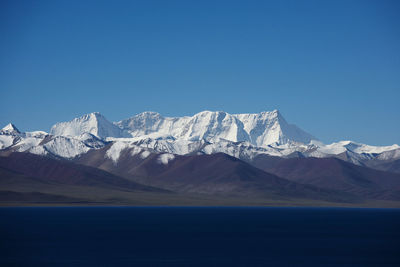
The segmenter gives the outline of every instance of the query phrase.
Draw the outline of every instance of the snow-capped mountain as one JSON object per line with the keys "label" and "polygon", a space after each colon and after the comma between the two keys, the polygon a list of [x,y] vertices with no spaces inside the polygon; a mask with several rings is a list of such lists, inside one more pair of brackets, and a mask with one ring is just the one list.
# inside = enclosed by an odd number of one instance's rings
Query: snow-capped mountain
{"label": "snow-capped mountain", "polygon": [[77,137],[63,136],[49,136],[38,145],[33,147],[29,148],[28,152],[41,155],[49,155],[64,158],[70,159],[85,153],[92,149],[98,149],[104,147],[107,143],[93,135],[88,133],[85,133]]}
{"label": "snow-capped mountain", "polygon": [[0,130],[0,149],[4,150],[20,152],[27,152],[40,155],[45,155],[66,158],[73,158],[87,152],[92,149],[97,149],[105,146],[106,142],[89,133],[84,133],[78,136],[68,136],[50,135],[44,131],[24,132],[22,133],[18,131],[16,127],[10,128],[10,124]]}
{"label": "snow-capped mountain", "polygon": [[288,124],[278,111],[276,110],[270,112],[264,112],[257,114],[231,114],[220,111],[215,112],[209,111],[203,111],[192,116],[178,117],[164,117],[160,114],[155,112],[144,112],[130,118],[114,123],[109,122],[106,118],[99,113],[91,113],[67,122],[58,123],[52,127],[50,134],[54,135],[69,136],[76,136],[86,133],[90,133],[100,138],[104,139],[108,137],[116,138],[129,137],[148,137],[162,139],[172,138],[178,140],[197,141],[204,140],[215,142],[223,139],[234,142],[248,142],[254,146],[265,147],[271,144],[281,145],[294,142],[307,143],[317,139],[294,125]]}
{"label": "snow-capped mountain", "polygon": [[15,150],[22,151],[26,151],[32,147],[37,145],[44,139],[47,134],[46,132],[40,131],[26,132],[24,133],[19,131],[17,127],[10,123],[0,130],[0,149],[6,149],[11,147]]}
{"label": "snow-capped mountain", "polygon": [[205,140],[214,142],[222,139],[234,142],[248,142],[256,146],[265,147],[271,144],[286,144],[292,142],[297,142],[308,143],[316,138],[300,129],[297,126],[288,124],[278,110],[270,112],[264,112],[257,114],[231,114],[221,111],[215,112],[209,111],[205,111],[198,113],[191,117],[164,117],[157,113],[151,112],[145,112],[128,119],[116,123],[123,131],[127,132],[133,137],[138,137],[151,134],[152,136],[163,137],[171,137],[178,139],[193,141]]}
{"label": "snow-capped mountain", "polygon": [[154,136],[167,137],[169,136],[175,139],[194,141],[204,140],[215,141],[222,139],[233,141],[249,141],[249,137],[245,130],[241,121],[234,116],[225,112],[217,112],[203,111],[191,117],[162,117],[160,114],[152,112],[144,112],[126,120],[121,121],[116,124],[120,126],[120,128],[130,133],[132,137],[136,137],[151,134]]}
{"label": "snow-capped mountain", "polygon": [[[280,145],[295,142],[307,144],[312,140],[318,140],[310,134],[302,130],[295,125],[288,124],[278,110],[275,110],[271,112],[263,112],[256,114],[239,114],[235,115],[243,124],[245,130],[249,137],[251,143],[256,146],[263,147],[272,144],[276,144]],[[236,141],[242,141],[241,139]]]}
{"label": "snow-capped mountain", "polygon": [[97,112],[94,112],[74,119],[68,122],[63,122],[55,124],[51,129],[50,134],[54,135],[67,136],[79,136],[86,133],[89,133],[100,138],[113,137],[124,137],[121,129],[112,123],[107,120],[104,116]]}
{"label": "snow-capped mountain", "polygon": [[21,133],[15,125],[9,124],[0,131],[0,150],[27,152],[71,159],[95,149],[105,148],[107,151],[104,156],[111,159],[117,164],[122,151],[131,151],[130,155],[142,153],[143,157],[153,153],[164,153],[181,155],[196,154],[213,154],[222,152],[243,160],[250,161],[260,155],[280,157],[316,157],[320,158],[335,157],[359,165],[364,165],[371,161],[377,161],[388,162],[400,159],[400,146],[396,145],[388,146],[370,146],[349,141],[345,141],[329,144],[324,144],[311,135],[294,125],[287,123],[279,111],[275,110],[270,112],[263,112],[256,114],[231,114],[220,111],[203,111],[192,116],[178,117],[164,117],[160,114],[155,112],[144,112],[127,119],[112,123],[99,113],[91,113],[72,120],[55,124],[51,129],[50,134],[41,131]]}
{"label": "snow-capped mountain", "polygon": [[14,135],[20,134],[20,132],[16,126],[11,123],[10,123],[5,126],[5,127],[0,130],[0,134],[9,135],[16,134]]}

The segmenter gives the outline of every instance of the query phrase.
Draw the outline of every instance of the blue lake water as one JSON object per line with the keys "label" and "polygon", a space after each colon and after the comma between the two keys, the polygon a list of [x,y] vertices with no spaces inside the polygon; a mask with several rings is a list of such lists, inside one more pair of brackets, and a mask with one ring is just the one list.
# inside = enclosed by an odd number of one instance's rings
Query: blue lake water
{"label": "blue lake water", "polygon": [[400,266],[400,210],[390,209],[293,208],[198,208],[146,207],[140,208],[128,207],[31,207],[29,208],[0,208],[0,266]]}

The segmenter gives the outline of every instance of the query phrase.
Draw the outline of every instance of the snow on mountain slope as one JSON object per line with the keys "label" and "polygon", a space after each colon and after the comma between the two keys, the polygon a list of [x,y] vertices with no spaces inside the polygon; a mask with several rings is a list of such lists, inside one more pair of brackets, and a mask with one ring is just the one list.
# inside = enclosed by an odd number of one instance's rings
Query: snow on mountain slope
{"label": "snow on mountain slope", "polygon": [[284,153],[272,147],[256,147],[247,142],[242,142],[238,143],[232,142],[226,140],[222,140],[217,143],[210,143],[204,146],[200,151],[206,154],[224,153],[237,158],[244,160],[249,160],[260,154],[264,154],[276,156],[284,156]]}
{"label": "snow on mountain slope", "polygon": [[106,142],[100,139],[96,136],[89,133],[85,133],[78,136],[74,138],[84,143],[87,147],[96,149],[104,147],[106,144]]}
{"label": "snow on mountain slope", "polygon": [[185,140],[191,140],[196,141],[204,139],[210,141],[219,141],[219,139],[223,139],[236,142],[237,141],[249,141],[249,136],[243,128],[243,123],[235,117],[225,112],[217,112],[205,111],[194,115],[184,126],[177,138],[181,138]]}
{"label": "snow on mountain slope", "polygon": [[122,129],[128,131],[132,137],[137,137],[147,135],[154,133],[158,133],[160,135],[170,135],[169,133],[175,129],[180,127],[182,123],[177,123],[180,119],[181,121],[185,120],[185,117],[181,118],[165,118],[158,113],[154,112],[144,112],[127,119],[114,123]]}
{"label": "snow on mountain slope", "polygon": [[271,112],[264,112],[257,114],[240,114],[232,115],[228,113],[220,111],[215,112],[211,111],[203,111],[192,116],[178,117],[164,117],[158,113],[154,112],[144,112],[125,120],[113,124],[105,119],[101,114],[97,113],[88,114],[68,122],[57,123],[52,128],[50,133],[54,135],[69,136],[76,136],[85,133],[90,133],[103,139],[110,138],[132,137],[157,136],[157,138],[163,138],[170,137],[177,139],[191,141],[197,141],[204,140],[213,142],[217,142],[222,139],[234,142],[248,142],[255,146],[265,147],[271,144],[286,144],[292,142],[308,143],[316,138],[293,125],[288,124],[279,112],[276,110]]}
{"label": "snow on mountain slope", "polygon": [[37,145],[44,139],[47,134],[48,133],[40,131],[28,132],[24,133],[20,132],[16,126],[10,123],[0,130],[0,149],[7,149],[12,148],[17,151],[26,151],[32,147]]}
{"label": "snow on mountain slope", "polygon": [[19,152],[28,152],[40,155],[51,155],[66,158],[72,158],[87,152],[91,149],[95,149],[103,147],[107,144],[92,134],[87,133],[77,136],[53,136],[49,135],[45,132],[39,131],[21,133],[20,131],[13,130],[17,128],[14,125],[14,128],[6,127],[10,130],[0,132],[0,149],[6,149]]}
{"label": "snow on mountain slope", "polygon": [[109,121],[103,116],[99,112],[94,112],[72,120],[67,122],[63,122],[55,124],[51,129],[50,134],[54,135],[65,136],[77,136],[81,135],[85,133],[89,133],[100,138],[113,137],[124,137],[122,130],[118,127]]}
{"label": "snow on mountain slope", "polygon": [[180,155],[199,154],[213,154],[221,152],[243,160],[250,160],[258,155],[263,154],[282,157],[285,157],[297,151],[306,151],[311,147],[307,145],[289,145],[278,147],[271,146],[265,147],[258,147],[254,146],[248,142],[234,142],[222,139],[217,142],[208,142],[204,140],[196,141],[168,139],[161,139],[157,140],[149,138],[142,139],[138,138],[124,138],[122,139],[113,139],[113,145],[106,151],[106,157],[110,158],[116,163],[118,162],[121,152],[127,149],[131,149],[131,155],[135,155],[147,151],[146,153],[164,153]]}
{"label": "snow on mountain slope", "polygon": [[[92,149],[98,149],[103,147],[107,144],[95,136],[87,133],[76,137],[64,136],[49,136],[48,140],[44,140],[40,145],[33,148],[31,150],[32,153],[39,154],[43,153],[46,154],[52,154],[52,155],[64,158],[73,158],[77,156],[85,153]],[[44,149],[38,149],[38,147],[42,147]]]}
{"label": "snow on mountain slope", "polygon": [[46,144],[42,145],[45,151],[46,151],[54,155],[59,156],[65,158],[71,158],[75,157],[80,154],[87,153],[90,149],[90,147],[86,146],[82,141],[72,138],[70,138],[62,136],[56,136],[48,142]]}
{"label": "snow on mountain slope", "polygon": [[116,123],[121,129],[130,133],[133,138],[156,133],[160,135],[171,136],[176,139],[180,139],[192,141],[206,140],[216,142],[222,139],[234,142],[241,142],[246,141],[256,146],[265,147],[271,144],[285,144],[291,142],[298,142],[307,143],[316,138],[293,125],[288,124],[279,112],[277,110],[270,112],[264,112],[257,114],[238,114],[232,115],[228,113],[220,111],[215,112],[209,111],[205,111],[198,113],[191,117],[163,117],[159,113],[151,112],[145,112],[128,119]]}
{"label": "snow on mountain slope", "polygon": [[278,110],[275,110],[271,112],[262,112],[258,114],[239,114],[233,115],[236,117],[243,123],[244,129],[250,137],[250,142],[254,145],[259,146],[263,146],[271,144],[286,144],[290,142],[299,142],[307,144],[312,140],[316,140],[316,138],[294,125],[288,124]]}
{"label": "snow on mountain slope", "polygon": [[400,159],[400,148],[397,148],[397,149],[381,152],[377,157],[378,160],[386,160],[384,161],[391,160],[395,160]]}
{"label": "snow on mountain slope", "polygon": [[317,146],[319,151],[326,154],[338,154],[342,153],[346,151],[350,151],[361,154],[362,153],[373,154],[377,154],[388,151],[395,150],[400,148],[400,146],[399,146],[395,144],[391,146],[372,146],[358,143],[350,141],[342,141],[326,145],[320,142],[316,141],[312,141],[311,143]]}
{"label": "snow on mountain slope", "polygon": [[138,140],[134,142],[135,145],[146,148],[152,150],[156,152],[164,152],[182,155],[189,154],[199,150],[205,145],[206,141],[202,140],[198,141],[178,140],[168,139],[159,139],[157,140],[149,138],[145,138],[147,139]]}
{"label": "snow on mountain slope", "polygon": [[158,162],[161,164],[166,165],[171,161],[175,159],[175,155],[168,153],[165,153],[161,154],[158,158]]}
{"label": "snow on mountain slope", "polygon": [[33,131],[31,132],[27,132],[23,133],[25,137],[43,138],[42,139],[46,136],[49,134],[48,133],[43,131]]}
{"label": "snow on mountain slope", "polygon": [[400,148],[400,146],[396,144],[389,146],[373,146],[357,143],[349,141],[345,141],[349,143],[345,145],[348,149],[356,153],[364,153],[377,154],[382,153],[388,151],[395,150]]}
{"label": "snow on mountain slope", "polygon": [[0,149],[5,149],[13,145],[15,138],[14,136],[8,135],[0,135]]}
{"label": "snow on mountain slope", "polygon": [[13,146],[14,150],[18,151],[19,152],[23,152],[28,150],[33,147],[37,146],[41,143],[44,138],[30,137],[26,137],[18,140],[18,142],[14,145]]}
{"label": "snow on mountain slope", "polygon": [[8,124],[0,130],[0,134],[20,134],[20,132],[16,126],[11,123]]}
{"label": "snow on mountain slope", "polygon": [[180,155],[197,154],[212,154],[221,152],[245,160],[250,160],[261,154],[280,157],[336,157],[362,166],[366,161],[373,160],[392,161],[400,158],[400,146],[396,145],[388,146],[371,146],[350,141],[342,141],[330,144],[324,144],[309,134],[295,126],[287,123],[279,111],[275,110],[270,112],[263,112],[256,114],[230,114],[220,111],[203,111],[192,116],[178,117],[165,117],[155,112],[144,112],[125,120],[115,123],[108,122],[105,117],[98,113],[91,113],[67,122],[58,123],[51,128],[51,135],[41,131],[21,133],[12,123],[0,130],[0,150],[9,149],[15,151],[24,151],[44,155],[52,155],[65,158],[73,158],[94,149],[104,148],[107,144],[112,143],[105,156],[117,163],[124,150],[129,149],[130,153],[123,155],[139,155],[144,159],[152,153],[164,153]]}
{"label": "snow on mountain slope", "polygon": [[144,159],[148,157],[151,153],[151,152],[155,152],[153,150],[149,151],[149,149],[145,147],[142,147],[136,144],[135,142],[127,140],[116,140],[118,141],[114,141],[112,145],[108,149],[105,154],[105,157],[111,159],[114,163],[114,164],[118,163],[120,157],[122,152],[126,150],[129,150],[129,154],[130,156],[134,156],[139,154],[142,159]]}
{"label": "snow on mountain slope", "polygon": [[19,130],[11,123],[10,123],[0,130],[0,149],[5,149],[9,147],[18,142],[21,138],[21,134]]}

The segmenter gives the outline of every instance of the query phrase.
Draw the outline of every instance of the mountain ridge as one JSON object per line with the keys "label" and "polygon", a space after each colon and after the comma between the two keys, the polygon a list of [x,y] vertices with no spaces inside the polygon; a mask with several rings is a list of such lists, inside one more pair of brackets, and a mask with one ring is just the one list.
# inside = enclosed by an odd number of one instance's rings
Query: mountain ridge
{"label": "mountain ridge", "polygon": [[111,146],[108,155],[118,161],[120,151],[127,148],[134,147],[160,153],[167,153],[181,155],[197,153],[203,154],[224,153],[248,161],[260,155],[278,156],[283,158],[294,157],[310,157],[323,158],[336,157],[354,164],[378,169],[399,171],[397,160],[400,159],[400,146],[396,145],[388,146],[371,146],[349,141],[342,141],[326,145],[296,126],[288,123],[278,110],[255,113],[231,114],[223,111],[202,111],[191,116],[175,117],[163,117],[160,113],[147,111],[118,122],[111,122],[98,112],[90,113],[66,122],[60,122],[54,125],[49,133],[39,131],[22,133],[11,123],[0,131],[0,150],[7,150],[19,152],[28,152],[40,155],[45,155],[69,159],[79,156],[93,149],[99,149],[110,143],[116,144]]}
{"label": "mountain ridge", "polygon": [[[19,197],[28,201],[67,202],[104,201],[108,203],[146,203],[161,204],[182,203],[190,199],[191,203],[227,203],[224,199],[230,199],[230,203],[293,203],[326,203],[321,205],[357,205],[361,203],[383,203],[396,206],[400,198],[400,147],[396,145],[378,147],[347,141],[325,144],[296,126],[288,123],[278,110],[253,114],[231,114],[221,111],[203,111],[192,116],[176,117],[165,117],[155,112],[144,112],[118,122],[111,122],[98,112],[87,114],[69,121],[55,124],[49,133],[40,131],[22,132],[12,123],[0,130],[0,181],[4,186],[0,193],[0,199],[16,201]],[[8,171],[9,167],[20,174]],[[154,188],[148,192],[144,188]]]}

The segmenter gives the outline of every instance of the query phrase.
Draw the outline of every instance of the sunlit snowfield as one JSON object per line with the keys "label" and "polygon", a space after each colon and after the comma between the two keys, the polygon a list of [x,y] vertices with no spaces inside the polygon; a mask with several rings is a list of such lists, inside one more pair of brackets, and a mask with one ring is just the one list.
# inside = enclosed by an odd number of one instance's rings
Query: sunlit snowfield
{"label": "sunlit snowfield", "polygon": [[0,252],[0,265],[5,266],[337,266],[400,266],[400,211],[395,209],[298,208],[176,208],[154,207],[150,208],[112,207],[73,207],[53,208],[36,207],[32,208],[0,208]]}

